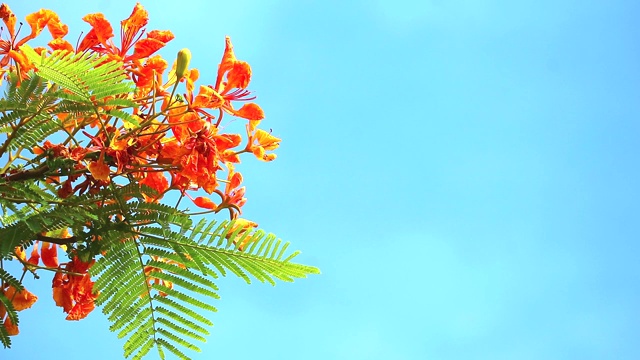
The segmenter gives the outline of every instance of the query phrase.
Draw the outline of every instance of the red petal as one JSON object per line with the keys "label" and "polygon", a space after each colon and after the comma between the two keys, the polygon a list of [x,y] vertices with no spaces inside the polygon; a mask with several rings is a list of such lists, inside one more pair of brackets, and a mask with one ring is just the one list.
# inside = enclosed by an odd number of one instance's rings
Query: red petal
{"label": "red petal", "polygon": [[52,268],[58,267],[59,265],[57,251],[57,246],[58,245],[46,242],[43,242],[41,251],[42,261],[45,266]]}
{"label": "red petal", "polygon": [[218,206],[212,201],[206,197],[196,197],[198,198],[194,199],[194,204],[199,207],[212,210],[216,208]]}

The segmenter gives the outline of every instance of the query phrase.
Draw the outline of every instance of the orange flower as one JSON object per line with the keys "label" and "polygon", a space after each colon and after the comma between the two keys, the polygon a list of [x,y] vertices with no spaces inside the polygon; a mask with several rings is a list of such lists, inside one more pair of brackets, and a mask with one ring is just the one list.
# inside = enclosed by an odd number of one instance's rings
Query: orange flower
{"label": "orange flower", "polygon": [[68,29],[67,25],[62,24],[57,14],[50,10],[42,9],[26,16],[26,20],[29,24],[31,28],[31,33],[17,44],[16,47],[18,47],[27,41],[38,36],[45,26],[48,28],[51,34],[54,39],[63,37],[68,33]]}
{"label": "orange flower", "polygon": [[250,92],[246,90],[251,78],[251,69],[248,63],[236,59],[230,39],[227,35],[225,39],[225,50],[220,64],[219,64],[216,82],[214,86],[201,86],[199,93],[194,100],[187,96],[190,107],[197,111],[201,108],[216,109],[220,109],[220,114],[216,124],[220,124],[221,118],[224,112],[251,120],[259,120],[265,117],[262,111],[256,103],[240,111],[236,111],[230,101],[246,101],[255,99],[255,97],[250,97]]}
{"label": "orange flower", "polygon": [[[114,37],[112,25],[104,18],[103,13],[96,13],[87,15],[82,19],[90,24],[92,28],[83,39],[78,47],[77,52],[81,52],[89,49],[99,53],[107,55],[110,59],[126,62],[145,58],[151,55],[161,48],[165,46],[167,42],[173,39],[174,35],[169,31],[162,31],[154,30],[147,33],[147,38],[141,40],[140,38],[148,21],[148,13],[138,2],[129,17],[121,22],[121,43],[119,48],[114,44],[112,38]],[[133,54],[127,55],[131,48],[134,48]]]}
{"label": "orange flower", "polygon": [[241,212],[240,208],[245,204],[247,200],[244,196],[246,191],[245,187],[238,188],[243,180],[241,174],[236,172],[232,163],[225,163],[228,170],[227,182],[224,193],[217,191],[215,192],[223,198],[221,206],[223,208],[228,208],[233,219]]}
{"label": "orange flower", "polygon": [[156,191],[157,195],[153,197],[147,196],[147,194],[143,194],[146,201],[153,201],[162,198],[163,194],[168,190],[169,186],[168,182],[166,178],[162,172],[157,171],[153,171],[148,168],[143,169],[144,173],[144,178],[140,182],[141,185],[145,185],[150,187]]}
{"label": "orange flower", "polygon": [[30,34],[19,40],[15,38],[17,34],[15,30],[16,18],[14,14],[6,4],[0,5],[0,17],[5,24],[9,33],[9,40],[0,39],[0,55],[4,55],[0,62],[0,67],[7,66],[12,59],[19,67],[21,73],[26,74],[33,66],[22,53],[19,48],[28,41],[37,37],[46,26],[54,39],[60,39],[66,35],[68,31],[68,27],[60,22],[58,15],[50,10],[42,9],[26,16],[26,22],[30,25],[31,29]]}
{"label": "orange flower", "polygon": [[232,73],[231,77],[232,77],[231,85],[245,85],[239,88],[246,88],[250,80],[251,74],[251,70],[246,62],[238,61],[233,50],[233,46],[229,36],[225,36],[225,48],[221,62],[219,66],[215,87],[216,90],[221,91],[223,84],[223,79],[226,74],[231,71]]}
{"label": "orange flower", "polygon": [[251,130],[251,126],[247,126],[248,131],[249,139],[248,149],[260,160],[265,161],[271,161],[275,159],[276,155],[272,153],[267,155],[266,151],[270,150],[274,150],[279,147],[280,139],[261,129],[257,129],[252,135]]}
{"label": "orange flower", "polygon": [[47,242],[43,242],[41,251],[42,259],[43,264],[48,267],[53,268],[57,268],[59,265],[58,260],[57,249],[57,245]]}
{"label": "orange flower", "polygon": [[101,153],[98,161],[90,161],[87,166],[88,169],[93,177],[97,180],[106,181],[110,181],[110,169],[108,165],[104,163],[104,153]]}
{"label": "orange flower", "polygon": [[[68,32],[68,26],[60,22],[60,20],[57,14],[50,10],[42,9],[26,16],[26,22],[31,26],[31,33],[17,42],[13,43],[12,48],[16,49],[28,41],[36,37],[47,27],[53,39],[63,38]],[[14,41],[16,33],[15,31],[16,17],[6,4],[2,4],[0,7],[0,17],[7,27],[11,41]]]}
{"label": "orange flower", "polygon": [[128,49],[135,43],[137,34],[147,25],[148,21],[148,12],[138,3],[137,3],[129,17],[121,22],[122,47]]}
{"label": "orange flower", "polygon": [[3,292],[6,297],[10,300],[13,306],[16,311],[21,311],[29,308],[37,301],[38,297],[25,289],[21,291],[17,291],[17,289],[12,286],[8,286]]}
{"label": "orange flower", "polygon": [[162,84],[162,73],[167,69],[168,65],[166,61],[161,56],[157,55],[147,59],[142,67],[134,74],[133,79],[140,94],[145,94],[152,90],[154,83],[158,89]]}
{"label": "orange flower", "polygon": [[62,307],[64,312],[68,314],[65,320],[79,320],[85,318],[95,307],[94,302],[98,295],[93,293],[93,284],[88,273],[88,269],[93,265],[94,261],[87,263],[82,262],[78,257],[74,257],[74,259],[65,265],[65,270],[69,272],[79,273],[84,275],[74,275],[61,272],[57,272],[52,281],[53,297],[56,305]]}
{"label": "orange flower", "polygon": [[92,28],[83,39],[78,46],[77,52],[85,51],[101,44],[106,47],[110,45],[106,42],[114,36],[111,25],[102,13],[96,13],[92,14],[88,14],[81,19],[90,24]]}
{"label": "orange flower", "polygon": [[179,117],[169,117],[169,122],[175,125],[171,128],[176,137],[164,143],[158,159],[159,163],[171,163],[179,167],[179,176],[189,179],[191,183],[211,194],[217,187],[216,172],[221,169],[219,162],[226,159],[237,160],[233,152],[226,151],[238,146],[242,140],[239,134],[217,134],[217,128],[209,123],[202,120],[195,113],[191,112]]}

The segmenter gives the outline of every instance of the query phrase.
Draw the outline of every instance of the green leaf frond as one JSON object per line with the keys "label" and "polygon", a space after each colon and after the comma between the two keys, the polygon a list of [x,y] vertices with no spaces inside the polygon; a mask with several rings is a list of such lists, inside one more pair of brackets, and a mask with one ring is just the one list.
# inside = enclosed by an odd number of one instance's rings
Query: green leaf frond
{"label": "green leaf frond", "polygon": [[6,143],[2,145],[4,149],[8,148],[13,149],[24,147],[29,148],[60,129],[59,122],[54,120],[49,112],[52,107],[58,100],[56,92],[51,90],[40,77],[31,73],[30,77],[23,80],[18,87],[19,79],[14,75],[8,77],[9,84],[4,97],[0,101],[0,129],[9,134]]}
{"label": "green leaf frond", "polygon": [[0,256],[6,256],[12,253],[15,246],[27,246],[33,243],[38,233],[63,229],[85,223],[89,219],[96,219],[91,206],[80,207],[60,206],[55,206],[46,210],[41,210],[38,208],[34,208],[33,212],[26,214],[18,221],[12,224],[0,228]]}
{"label": "green leaf frond", "polygon": [[241,233],[234,222],[201,221],[194,225],[184,219],[181,211],[162,205],[134,201],[125,204],[123,208],[137,220],[148,224],[143,226],[132,226],[126,238],[115,232],[108,232],[102,239],[104,254],[90,270],[97,278],[95,287],[100,293],[97,303],[102,306],[102,310],[112,324],[109,329],[125,340],[125,357],[140,358],[155,347],[161,355],[166,351],[181,358],[188,358],[182,349],[199,350],[193,341],[204,341],[212,322],[201,314],[203,310],[216,312],[216,308],[203,299],[218,299],[218,288],[213,280],[218,276],[230,273],[250,282],[252,277],[260,281],[275,284],[276,279],[287,281],[318,273],[318,269],[290,262],[297,252],[286,254],[288,244],[265,232]]}
{"label": "green leaf frond", "polygon": [[86,52],[77,54],[65,51],[54,51],[50,56],[41,56],[27,45],[22,45],[21,49],[28,59],[36,64],[38,76],[60,86],[73,94],[79,102],[89,103],[109,97],[127,94],[134,90],[133,84],[127,78],[119,63],[114,61],[106,61],[97,54]]}
{"label": "green leaf frond", "polygon": [[[214,283],[192,270],[161,260],[157,257],[146,253],[146,248],[140,239],[132,238],[124,241],[116,236],[108,236],[102,239],[106,253],[91,269],[92,274],[98,276],[94,287],[101,292],[97,302],[112,323],[110,330],[118,333],[118,338],[127,338],[124,347],[126,357],[141,358],[155,345],[176,354],[176,351],[186,357],[178,347],[200,351],[190,340],[204,341],[208,331],[205,327],[212,324],[195,309],[207,310],[211,308],[208,304],[197,299],[192,294],[218,299]],[[173,284],[174,288],[161,286],[159,290],[155,288],[156,284]],[[170,296],[177,292],[179,296]]]}
{"label": "green leaf frond", "polygon": [[5,284],[11,285],[19,291],[22,291],[24,288],[20,281],[14,277],[8,272],[4,269],[0,267],[0,280]]}

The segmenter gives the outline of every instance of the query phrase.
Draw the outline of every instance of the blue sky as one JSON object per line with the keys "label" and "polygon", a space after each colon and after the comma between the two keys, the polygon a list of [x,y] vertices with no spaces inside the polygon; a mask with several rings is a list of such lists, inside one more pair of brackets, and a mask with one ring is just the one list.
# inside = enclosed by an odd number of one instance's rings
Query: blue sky
{"label": "blue sky", "polygon": [[[171,29],[177,38],[161,53],[171,59],[178,49],[189,46],[202,79],[213,81],[226,34],[232,36],[237,56],[253,65],[254,76],[250,87],[268,116],[262,125],[283,139],[276,162],[265,164],[247,159],[241,165],[249,192],[244,214],[303,251],[298,261],[320,267],[324,274],[290,284],[248,286],[236,278],[223,279],[212,334],[194,359],[420,360],[425,359],[636,359],[640,349],[636,334],[640,334],[639,191],[640,37],[636,20],[640,5],[630,1],[384,1],[180,1],[143,1],[151,17],[149,29]],[[2,351],[1,359],[118,359],[122,344],[107,329],[106,321],[98,310],[82,322],[68,322],[50,298],[50,284],[44,273],[42,280],[26,284],[40,295],[39,303],[21,314],[21,332],[10,351]],[[19,18],[42,7],[57,11],[70,28],[72,42],[86,27],[79,19],[87,13],[102,12],[115,24],[128,16],[136,1],[33,1],[8,3]]]}

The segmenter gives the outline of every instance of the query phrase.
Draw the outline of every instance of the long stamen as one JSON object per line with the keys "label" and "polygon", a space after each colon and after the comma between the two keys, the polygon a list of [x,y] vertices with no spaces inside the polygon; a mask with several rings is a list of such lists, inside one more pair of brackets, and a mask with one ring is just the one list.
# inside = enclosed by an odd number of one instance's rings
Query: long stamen
{"label": "long stamen", "polygon": [[236,89],[230,92],[226,93],[222,95],[225,100],[234,101],[246,101],[253,100],[257,97],[254,96],[252,97],[246,97],[252,94],[251,93],[250,91],[245,89]]}
{"label": "long stamen", "polygon": [[82,36],[84,33],[84,31],[81,31],[80,35],[79,35],[77,40],[75,50],[76,48],[76,52],[78,51],[79,47],[82,37]]}
{"label": "long stamen", "polygon": [[13,44],[16,40],[18,36],[18,35],[20,32],[23,25],[23,22],[20,22],[19,25],[18,30],[16,32],[14,36],[11,40],[11,41]]}

